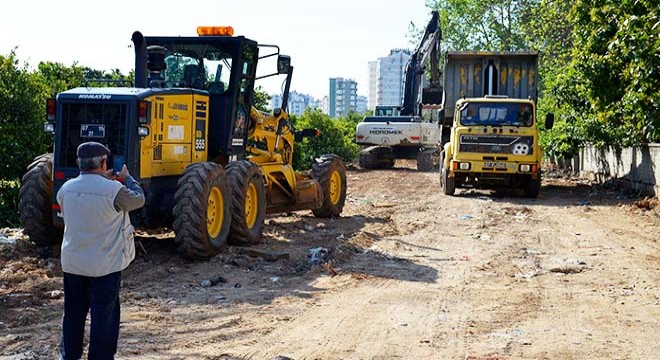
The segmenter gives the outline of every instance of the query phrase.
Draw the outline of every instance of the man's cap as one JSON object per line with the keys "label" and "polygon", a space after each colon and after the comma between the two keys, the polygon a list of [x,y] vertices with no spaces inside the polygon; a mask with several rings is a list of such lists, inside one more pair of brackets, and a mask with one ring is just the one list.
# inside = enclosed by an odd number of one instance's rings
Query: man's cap
{"label": "man's cap", "polygon": [[91,158],[105,155],[106,156],[110,156],[111,154],[110,150],[102,144],[97,142],[86,142],[79,145],[77,149],[77,158]]}

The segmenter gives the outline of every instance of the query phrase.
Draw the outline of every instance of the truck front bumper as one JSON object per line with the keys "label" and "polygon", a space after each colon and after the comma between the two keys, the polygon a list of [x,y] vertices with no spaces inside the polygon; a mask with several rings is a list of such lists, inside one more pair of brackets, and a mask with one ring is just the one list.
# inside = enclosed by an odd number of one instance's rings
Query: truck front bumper
{"label": "truck front bumper", "polygon": [[452,173],[483,174],[514,174],[530,176],[535,179],[539,172],[539,164],[535,162],[517,161],[485,160],[450,160],[450,169]]}

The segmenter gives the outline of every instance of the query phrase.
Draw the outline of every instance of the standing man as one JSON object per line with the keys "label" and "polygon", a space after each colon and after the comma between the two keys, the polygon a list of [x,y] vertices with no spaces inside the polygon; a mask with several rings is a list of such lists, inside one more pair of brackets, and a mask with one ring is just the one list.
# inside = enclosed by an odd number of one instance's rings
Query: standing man
{"label": "standing man", "polygon": [[91,310],[91,326],[88,359],[113,359],[116,352],[120,318],[120,305],[119,294],[121,273],[135,257],[133,231],[128,212],[143,207],[145,199],[144,194],[138,183],[131,177],[125,165],[117,176],[124,181],[124,185],[115,180],[111,170],[107,171],[107,159],[111,154],[108,148],[98,142],[85,142],[77,148],[77,161],[81,172],[79,176],[66,182],[57,193],[57,200],[61,207],[65,225],[61,256],[64,285],[64,308],[62,341],[60,352],[62,360],[80,359],[83,352],[83,337],[87,313]]}

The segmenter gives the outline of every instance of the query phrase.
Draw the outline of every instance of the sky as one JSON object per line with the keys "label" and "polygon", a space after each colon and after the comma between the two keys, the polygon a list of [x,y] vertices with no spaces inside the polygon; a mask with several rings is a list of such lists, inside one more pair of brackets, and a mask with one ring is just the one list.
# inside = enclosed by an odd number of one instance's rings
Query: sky
{"label": "sky", "polygon": [[[318,99],[328,95],[330,77],[350,78],[358,81],[358,95],[368,96],[368,62],[388,55],[392,48],[416,48],[409,38],[409,23],[424,27],[430,18],[430,10],[424,6],[425,0],[218,0],[159,1],[145,0],[83,1],[22,0],[13,2],[0,12],[0,55],[7,55],[15,46],[18,59],[35,68],[41,61],[59,62],[68,66],[74,63],[100,70],[120,69],[124,74],[134,68],[134,55],[130,39],[133,31],[139,30],[146,36],[197,36],[196,29],[199,25],[233,26],[236,35],[243,35],[262,44],[274,44],[279,46],[282,54],[290,55],[294,69],[291,90],[312,95]],[[283,77],[267,79],[260,83],[269,94],[280,93]],[[259,73],[265,73],[275,69],[275,60],[258,64]]]}

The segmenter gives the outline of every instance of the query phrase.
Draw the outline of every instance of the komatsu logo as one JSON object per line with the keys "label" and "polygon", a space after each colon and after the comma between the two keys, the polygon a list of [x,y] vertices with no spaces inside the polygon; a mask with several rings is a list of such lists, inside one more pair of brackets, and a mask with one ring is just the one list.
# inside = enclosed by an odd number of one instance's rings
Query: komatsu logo
{"label": "komatsu logo", "polygon": [[78,98],[81,99],[85,99],[102,100],[106,100],[111,99],[112,96],[111,95],[103,94],[80,94]]}
{"label": "komatsu logo", "polygon": [[403,131],[401,130],[370,130],[369,132],[370,134],[379,135],[401,135]]}

